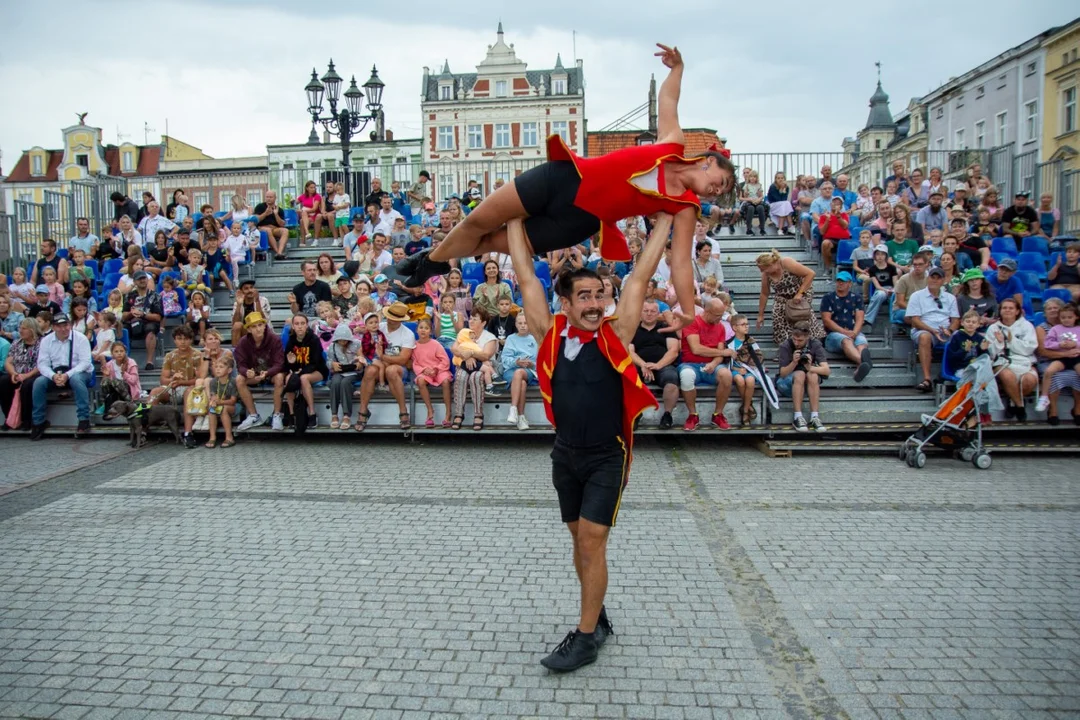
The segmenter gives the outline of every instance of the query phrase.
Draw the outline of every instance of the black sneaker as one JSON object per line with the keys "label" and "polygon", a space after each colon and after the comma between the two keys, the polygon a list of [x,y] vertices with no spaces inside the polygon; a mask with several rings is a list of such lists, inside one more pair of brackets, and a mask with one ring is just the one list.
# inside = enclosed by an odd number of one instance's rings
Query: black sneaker
{"label": "black sneaker", "polygon": [[602,647],[608,638],[615,634],[611,623],[606,612],[606,607],[602,606],[594,634],[596,639],[597,646]]}
{"label": "black sneaker", "polygon": [[[447,262],[432,261],[428,258],[433,249],[428,248],[411,256],[394,268],[402,276],[409,275],[404,282],[406,287],[421,287],[429,278],[439,275],[444,275],[450,272],[452,266]],[[409,268],[414,268],[411,273],[407,272]]]}
{"label": "black sneaker", "polygon": [[[664,412],[660,420],[659,425],[659,429],[664,430],[670,430],[673,426],[673,420],[672,416],[670,412]],[[602,609],[601,617],[604,617]]]}
{"label": "black sneaker", "polygon": [[1021,423],[1025,423],[1027,419],[1026,407],[1022,406],[1018,406],[1014,408],[1014,415],[1017,422]]}
{"label": "black sneaker", "polygon": [[306,428],[310,430],[316,429],[318,424],[317,421],[317,416],[313,413],[309,413],[308,415]]}
{"label": "black sneaker", "polygon": [[45,435],[45,425],[32,425],[31,427],[29,439],[32,441],[38,441],[43,439]]}
{"label": "black sneaker", "polygon": [[195,449],[197,445],[196,440],[193,433],[186,433],[183,438],[185,448],[190,450],[191,449]]}
{"label": "black sneaker", "polygon": [[76,438],[81,438],[90,433],[90,423],[88,419],[80,420],[79,419],[75,435]]}
{"label": "black sneaker", "polygon": [[557,672],[570,672],[597,660],[599,647],[595,634],[583,634],[578,629],[571,630],[561,643],[546,657],[540,661],[545,668]]}

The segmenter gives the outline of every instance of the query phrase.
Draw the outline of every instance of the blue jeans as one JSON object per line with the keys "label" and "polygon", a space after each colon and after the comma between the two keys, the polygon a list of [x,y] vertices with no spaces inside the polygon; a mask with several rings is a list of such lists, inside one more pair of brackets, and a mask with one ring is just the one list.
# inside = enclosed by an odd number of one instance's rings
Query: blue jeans
{"label": "blue jeans", "polygon": [[898,325],[905,325],[905,319],[906,309],[894,308],[891,312],[891,322]]}
{"label": "blue jeans", "polygon": [[[88,383],[89,379],[89,373],[78,373],[70,375],[66,387],[72,391],[75,397],[78,420],[89,420],[90,411]],[[34,381],[32,394],[33,400],[33,406],[32,421],[34,425],[42,425],[46,421],[47,411],[47,394],[50,387],[57,387],[53,381],[42,376],[38,376]]]}
{"label": "blue jeans", "polygon": [[867,325],[873,325],[877,315],[881,307],[888,297],[886,293],[880,290],[876,290],[872,289],[872,293],[868,303],[866,311],[864,316],[864,320]]}
{"label": "blue jeans", "polygon": [[[836,332],[830,332],[826,337],[824,345],[827,351],[831,353],[840,353],[843,341],[850,338],[840,333]],[[858,333],[853,342],[856,347],[868,344],[864,334]]]}

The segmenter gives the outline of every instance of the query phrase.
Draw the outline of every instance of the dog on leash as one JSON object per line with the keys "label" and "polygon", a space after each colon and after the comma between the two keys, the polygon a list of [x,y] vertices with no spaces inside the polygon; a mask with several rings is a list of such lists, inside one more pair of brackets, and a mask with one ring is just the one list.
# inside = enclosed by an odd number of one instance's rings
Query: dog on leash
{"label": "dog on leash", "polygon": [[170,404],[156,405],[149,405],[120,400],[113,402],[103,417],[103,421],[123,416],[128,421],[130,433],[130,444],[132,448],[139,448],[146,444],[148,429],[152,426],[167,426],[171,431],[178,445],[182,442],[180,427],[181,416],[179,410]]}

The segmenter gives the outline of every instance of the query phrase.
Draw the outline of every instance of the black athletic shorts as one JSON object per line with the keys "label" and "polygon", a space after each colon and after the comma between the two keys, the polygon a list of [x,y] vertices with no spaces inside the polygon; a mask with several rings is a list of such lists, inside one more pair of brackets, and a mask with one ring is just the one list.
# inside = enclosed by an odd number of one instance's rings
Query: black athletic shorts
{"label": "black athletic shorts", "polygon": [[624,442],[619,438],[617,444],[606,448],[584,450],[567,446],[557,441],[551,453],[553,485],[557,492],[562,520],[567,523],[576,521],[581,518],[610,527],[615,525],[623,491],[629,476],[629,453]]}
{"label": "black athletic shorts", "polygon": [[160,331],[160,323],[156,322],[145,322],[138,320],[130,322],[127,326],[130,338],[139,339],[145,338],[148,335],[157,335]]}
{"label": "black athletic shorts", "polygon": [[568,161],[550,161],[522,173],[514,179],[516,189],[528,216],[524,222],[524,228],[535,253],[542,254],[558,249],[564,249],[583,242],[600,230],[600,220],[595,216],[575,206],[574,202],[580,183],[580,176],[572,163]]}
{"label": "black athletic shorts", "polygon": [[654,372],[654,380],[646,385],[659,388],[662,392],[666,385],[675,384],[677,387],[680,383],[679,374],[675,365],[668,365]]}

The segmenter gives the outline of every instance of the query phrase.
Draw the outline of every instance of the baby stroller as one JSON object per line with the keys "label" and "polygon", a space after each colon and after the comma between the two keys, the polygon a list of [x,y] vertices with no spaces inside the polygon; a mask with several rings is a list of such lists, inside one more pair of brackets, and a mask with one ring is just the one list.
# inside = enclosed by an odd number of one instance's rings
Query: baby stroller
{"label": "baby stroller", "polygon": [[977,358],[956,377],[949,374],[945,367],[942,372],[946,379],[955,379],[957,386],[955,392],[944,401],[933,415],[922,415],[922,426],[905,441],[899,451],[899,457],[913,468],[923,468],[926,463],[925,446],[930,445],[952,452],[953,457],[985,470],[991,467],[992,459],[983,442],[980,406],[991,409],[1000,409],[1002,405],[996,389],[995,372],[987,356]]}

